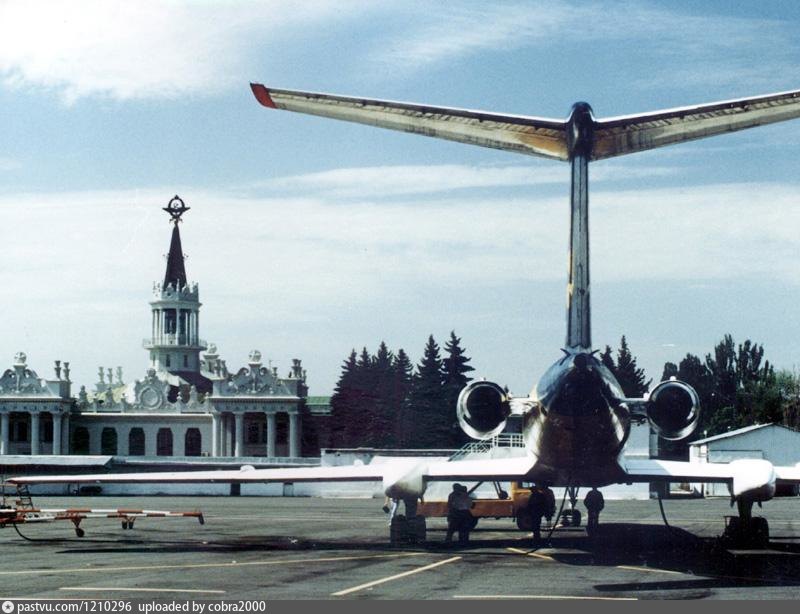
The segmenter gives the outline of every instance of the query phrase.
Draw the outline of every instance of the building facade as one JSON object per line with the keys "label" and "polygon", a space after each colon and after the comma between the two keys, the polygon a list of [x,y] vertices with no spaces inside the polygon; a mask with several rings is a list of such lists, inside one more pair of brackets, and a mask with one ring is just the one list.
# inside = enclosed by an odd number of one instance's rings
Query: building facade
{"label": "building facade", "polygon": [[247,365],[231,372],[214,345],[200,338],[200,314],[199,285],[187,281],[179,224],[188,208],[176,195],[164,210],[171,216],[173,227],[164,279],[153,286],[151,330],[142,347],[148,352],[149,366],[141,378],[125,384],[122,369],[99,368],[98,380],[90,392],[83,385],[73,398],[69,364],[56,361],[53,380],[43,379],[28,367],[26,354],[19,352],[0,379],[0,455],[63,454],[169,457],[177,456],[297,458],[307,454],[318,454],[315,438],[308,432],[330,412],[325,398],[314,397],[309,409],[305,371],[300,360],[294,358],[287,377],[279,377],[277,367],[263,365],[260,351],[252,350]]}

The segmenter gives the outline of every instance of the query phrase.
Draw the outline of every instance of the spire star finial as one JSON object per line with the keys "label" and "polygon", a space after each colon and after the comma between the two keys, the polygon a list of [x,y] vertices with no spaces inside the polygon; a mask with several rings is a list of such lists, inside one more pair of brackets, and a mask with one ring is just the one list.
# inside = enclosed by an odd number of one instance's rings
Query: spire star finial
{"label": "spire star finial", "polygon": [[176,224],[181,221],[181,217],[185,211],[189,210],[190,208],[185,206],[184,202],[177,194],[169,201],[168,206],[162,209],[171,215],[172,221]]}

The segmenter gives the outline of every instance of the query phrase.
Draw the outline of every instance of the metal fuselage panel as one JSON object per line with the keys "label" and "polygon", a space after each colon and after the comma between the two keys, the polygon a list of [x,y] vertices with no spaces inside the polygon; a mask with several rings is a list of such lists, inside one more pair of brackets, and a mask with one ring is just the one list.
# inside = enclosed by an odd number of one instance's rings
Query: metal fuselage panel
{"label": "metal fuselage panel", "polygon": [[531,480],[556,485],[602,486],[622,479],[619,457],[630,433],[630,412],[624,401],[624,395],[612,373],[590,352],[568,353],[553,365],[542,377],[532,395],[537,403],[538,410],[527,414],[523,427],[523,435],[527,448],[536,459]]}

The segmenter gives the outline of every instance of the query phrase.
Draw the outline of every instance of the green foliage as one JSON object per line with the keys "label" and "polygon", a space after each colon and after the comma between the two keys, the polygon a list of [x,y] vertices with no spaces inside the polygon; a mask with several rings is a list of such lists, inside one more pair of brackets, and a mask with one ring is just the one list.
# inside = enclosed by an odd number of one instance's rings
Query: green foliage
{"label": "green foliage", "polygon": [[343,364],[341,375],[331,402],[332,410],[332,445],[339,447],[455,447],[462,442],[461,432],[457,425],[455,404],[459,391],[471,380],[466,374],[473,370],[457,336],[453,332],[445,346],[446,356],[444,360],[440,357],[440,349],[433,336],[429,337],[415,374],[411,360],[402,348],[395,356],[382,341],[376,354],[371,356],[365,347],[359,355],[353,350]]}
{"label": "green foliage", "polygon": [[449,425],[449,447],[459,447],[467,442],[469,438],[459,426],[456,415],[456,406],[458,397],[461,391],[472,379],[466,375],[475,369],[468,364],[470,360],[461,346],[461,339],[455,335],[455,331],[451,331],[450,340],[444,345],[447,355],[442,364],[443,379],[444,419]]}
{"label": "green foliage", "polygon": [[444,381],[442,368],[443,363],[440,357],[440,349],[431,334],[425,347],[422,360],[417,368],[417,372],[413,378],[409,403],[413,419],[413,428],[410,434],[411,444],[415,447],[436,447],[436,442],[447,441],[449,433],[444,410],[443,385]]}
{"label": "green foliage", "polygon": [[790,373],[784,372],[776,376],[773,366],[764,358],[764,347],[748,339],[737,346],[731,335],[726,335],[703,360],[693,354],[687,354],[677,367],[672,363],[665,364],[664,376],[673,375],[693,386],[699,395],[701,407],[701,417],[696,433],[700,437],[713,435],[749,425],[775,422],[797,427],[797,395],[792,393],[797,378]]}
{"label": "green foliage", "polygon": [[613,357],[611,348],[607,345],[600,357],[601,362],[613,373],[627,398],[642,397],[647,391],[649,382],[645,381],[645,374],[643,369],[638,368],[637,363],[628,346],[626,338],[623,334],[617,354],[616,362]]}

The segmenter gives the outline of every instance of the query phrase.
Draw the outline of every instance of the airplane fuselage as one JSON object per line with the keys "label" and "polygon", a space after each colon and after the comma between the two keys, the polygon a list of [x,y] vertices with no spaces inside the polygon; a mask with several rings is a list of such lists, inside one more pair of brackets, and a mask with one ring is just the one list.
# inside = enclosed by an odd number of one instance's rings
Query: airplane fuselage
{"label": "airplane fuselage", "polygon": [[523,436],[527,449],[536,459],[531,480],[561,486],[577,485],[586,486],[599,486],[619,481],[622,472],[618,460],[630,432],[630,413],[623,393],[615,377],[595,355],[589,352],[566,352],[564,357],[552,365],[542,377],[531,395],[536,402],[536,408],[524,417]]}

